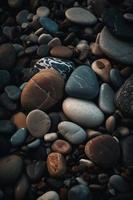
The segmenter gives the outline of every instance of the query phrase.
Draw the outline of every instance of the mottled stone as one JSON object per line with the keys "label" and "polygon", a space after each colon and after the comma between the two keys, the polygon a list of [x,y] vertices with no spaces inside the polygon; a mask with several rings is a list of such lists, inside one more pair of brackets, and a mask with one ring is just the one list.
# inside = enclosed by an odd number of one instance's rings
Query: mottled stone
{"label": "mottled stone", "polygon": [[70,152],[72,149],[71,145],[66,141],[64,140],[59,139],[57,140],[53,143],[51,147],[54,152],[57,152],[62,154],[66,154],[70,153]]}

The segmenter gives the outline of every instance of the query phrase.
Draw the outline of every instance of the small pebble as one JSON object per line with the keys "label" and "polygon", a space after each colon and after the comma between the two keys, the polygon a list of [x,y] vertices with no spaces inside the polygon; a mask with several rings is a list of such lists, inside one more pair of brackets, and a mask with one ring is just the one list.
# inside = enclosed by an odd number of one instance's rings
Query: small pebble
{"label": "small pebble", "polygon": [[21,94],[21,90],[19,88],[14,85],[10,85],[5,87],[5,91],[8,96],[10,99],[15,101],[18,100]]}
{"label": "small pebble", "polygon": [[40,17],[47,17],[49,15],[50,11],[48,7],[42,7],[44,6],[40,7],[36,10],[36,14]]}
{"label": "small pebble", "polygon": [[12,117],[11,119],[14,124],[15,124],[17,128],[26,128],[26,115],[22,112],[17,112],[19,113],[15,113]]}
{"label": "small pebble", "polygon": [[64,155],[70,153],[72,149],[71,145],[67,142],[64,140],[59,139],[57,140],[53,143],[51,147],[54,152],[56,152],[60,153]]}
{"label": "small pebble", "polygon": [[15,147],[20,146],[25,142],[27,135],[27,130],[24,128],[20,128],[22,129],[18,129],[12,136],[10,140],[13,147],[14,146]]}
{"label": "small pebble", "polygon": [[52,132],[54,133],[49,133],[44,135],[44,141],[48,142],[52,142],[56,140],[58,138],[57,133],[56,133]]}
{"label": "small pebble", "polygon": [[60,200],[58,193],[54,191],[50,191],[45,193],[44,194],[37,198],[37,200]]}

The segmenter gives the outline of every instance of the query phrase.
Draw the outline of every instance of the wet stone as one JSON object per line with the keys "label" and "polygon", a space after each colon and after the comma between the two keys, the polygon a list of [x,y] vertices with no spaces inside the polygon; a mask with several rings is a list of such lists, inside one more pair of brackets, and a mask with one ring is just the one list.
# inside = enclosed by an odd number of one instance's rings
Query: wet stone
{"label": "wet stone", "polygon": [[57,23],[51,19],[47,17],[40,17],[39,21],[40,23],[43,27],[43,28],[47,30],[48,32],[53,33],[57,32],[59,29],[59,27]]}
{"label": "wet stone", "polygon": [[15,147],[20,146],[25,142],[27,135],[27,130],[24,128],[20,128],[22,129],[18,129],[12,136],[10,140],[13,147],[14,146]]}
{"label": "wet stone", "polygon": [[10,85],[5,87],[5,91],[8,96],[10,99],[15,101],[18,100],[21,94],[21,90],[19,88],[14,85]]}

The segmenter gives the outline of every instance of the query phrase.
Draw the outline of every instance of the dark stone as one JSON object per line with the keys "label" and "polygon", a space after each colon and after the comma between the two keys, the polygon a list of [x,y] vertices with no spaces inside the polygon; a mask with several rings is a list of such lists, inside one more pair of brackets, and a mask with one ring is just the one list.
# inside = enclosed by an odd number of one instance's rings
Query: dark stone
{"label": "dark stone", "polygon": [[0,157],[5,156],[7,153],[8,155],[8,153],[10,149],[10,145],[8,141],[2,136],[0,136]]}
{"label": "dark stone", "polygon": [[7,120],[0,120],[0,134],[4,136],[5,137],[9,137],[16,131],[16,127],[11,121]]}

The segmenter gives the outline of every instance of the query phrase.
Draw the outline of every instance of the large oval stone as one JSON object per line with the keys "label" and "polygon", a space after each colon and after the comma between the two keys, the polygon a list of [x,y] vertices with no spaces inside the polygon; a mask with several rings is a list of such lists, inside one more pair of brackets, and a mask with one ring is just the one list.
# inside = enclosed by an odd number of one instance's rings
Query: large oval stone
{"label": "large oval stone", "polygon": [[74,122],[78,124],[87,128],[95,127],[98,126],[103,123],[104,119],[104,115],[103,113],[93,102],[89,101],[82,100],[73,98],[68,98],[64,100],[63,105],[63,110],[67,117]]}
{"label": "large oval stone", "polygon": [[84,142],[86,140],[87,136],[86,132],[79,126],[78,125],[71,122],[66,121],[59,123],[58,127],[59,131],[59,132],[65,139],[74,144],[80,144]]}
{"label": "large oval stone", "polygon": [[24,109],[28,110],[39,109],[46,110],[53,106],[55,104],[62,98],[63,94],[64,80],[59,73],[53,70],[47,69],[48,70],[43,70],[39,73],[33,76],[24,88],[21,95],[21,104]]}
{"label": "large oval stone", "polygon": [[120,154],[120,149],[119,144],[112,136],[108,135],[102,135],[94,138],[87,142],[86,146],[85,147],[85,153],[88,158],[101,167],[106,168],[110,168],[114,167],[114,166],[117,162],[119,158]]}
{"label": "large oval stone", "polygon": [[70,96],[83,99],[93,99],[98,95],[99,89],[99,84],[96,76],[94,72],[89,66],[83,65],[81,66],[80,66],[73,71],[67,82],[65,89],[67,94]]}

